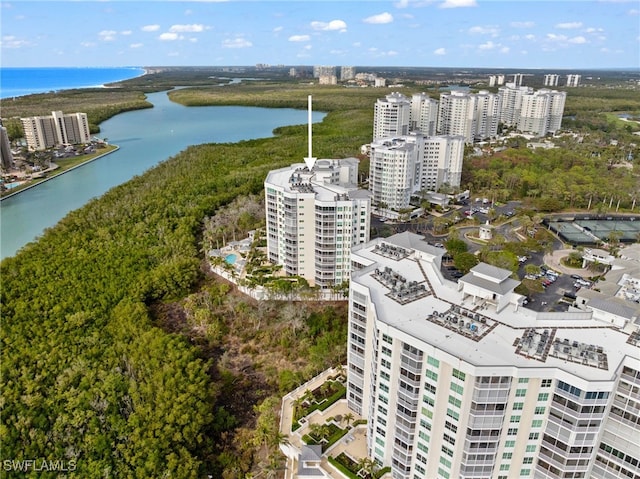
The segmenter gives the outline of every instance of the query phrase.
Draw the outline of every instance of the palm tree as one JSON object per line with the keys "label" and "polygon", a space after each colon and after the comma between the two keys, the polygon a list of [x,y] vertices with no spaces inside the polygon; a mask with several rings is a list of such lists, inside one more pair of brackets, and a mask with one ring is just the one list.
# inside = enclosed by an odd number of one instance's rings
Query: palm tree
{"label": "palm tree", "polygon": [[376,464],[373,460],[368,457],[364,457],[359,460],[357,465],[358,467],[358,475],[361,475],[363,477],[371,477],[376,469]]}
{"label": "palm tree", "polygon": [[354,416],[353,414],[349,412],[350,413],[345,414],[342,419],[346,423],[346,427],[349,427],[350,422],[354,420]]}

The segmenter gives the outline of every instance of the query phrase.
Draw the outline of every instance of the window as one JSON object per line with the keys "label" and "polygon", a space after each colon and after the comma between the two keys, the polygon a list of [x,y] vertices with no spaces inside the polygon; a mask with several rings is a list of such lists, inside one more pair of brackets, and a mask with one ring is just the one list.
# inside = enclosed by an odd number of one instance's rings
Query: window
{"label": "window", "polygon": [[523,464],[532,464],[533,462],[534,457],[525,457],[523,460]]}
{"label": "window", "polygon": [[453,371],[452,375],[456,378],[460,380],[464,381],[466,376],[465,373],[462,372],[456,369],[453,369]]}
{"label": "window", "polygon": [[529,378],[519,378],[518,381],[518,383],[527,383],[529,382]]}
{"label": "window", "polygon": [[536,407],[534,413],[537,414],[544,414],[546,409],[545,407]]}
{"label": "window", "polygon": [[456,407],[460,408],[461,406],[461,402],[459,399],[452,397],[454,396],[449,396],[448,401],[448,402]]}
{"label": "window", "polygon": [[461,386],[452,382],[451,381],[450,388],[451,390],[459,394],[463,394],[463,390],[464,390],[463,386]]}
{"label": "window", "polygon": [[530,433],[529,438],[529,440],[537,440],[539,437],[539,433],[535,432],[536,433]]}
{"label": "window", "polygon": [[542,427],[543,421],[541,420],[535,420],[533,421],[532,422],[532,428],[535,428]]}
{"label": "window", "polygon": [[536,445],[530,445],[526,446],[526,452],[535,452],[536,448]]}
{"label": "window", "polygon": [[434,381],[437,381],[438,379],[438,374],[428,370],[426,372],[426,376],[430,379]]}
{"label": "window", "polygon": [[517,435],[518,431],[518,429],[516,428],[509,428],[507,434],[510,435]]}
{"label": "window", "polygon": [[430,356],[428,356],[427,361],[427,363],[437,368],[439,367],[439,360]]}
{"label": "window", "polygon": [[448,408],[447,411],[447,416],[448,416],[456,420],[456,421],[459,420],[459,414],[456,412]]}
{"label": "window", "polygon": [[531,469],[521,469],[520,472],[520,476],[522,477],[529,476],[531,473]]}
{"label": "window", "polygon": [[507,453],[503,453],[502,458],[503,459],[510,460],[512,457],[513,453],[509,452],[505,452]]}
{"label": "window", "polygon": [[513,410],[522,410],[523,408],[523,404],[525,403],[519,402],[513,404]]}
{"label": "window", "polygon": [[507,440],[509,441],[505,441],[505,446],[506,448],[510,448],[515,447],[515,440]]}
{"label": "window", "polygon": [[500,471],[508,471],[510,466],[508,465],[510,464],[501,464],[500,469]]}
{"label": "window", "polygon": [[519,423],[521,418],[521,416],[517,415],[517,416],[515,415],[510,417],[510,422],[515,423]]}
{"label": "window", "polygon": [[543,388],[551,387],[552,383],[552,380],[550,379],[543,379],[541,385],[542,389]]}
{"label": "window", "polygon": [[526,394],[527,389],[517,389],[516,392],[515,396],[518,397],[524,397]]}
{"label": "window", "polygon": [[549,393],[540,393],[538,396],[538,401],[547,401],[549,397]]}

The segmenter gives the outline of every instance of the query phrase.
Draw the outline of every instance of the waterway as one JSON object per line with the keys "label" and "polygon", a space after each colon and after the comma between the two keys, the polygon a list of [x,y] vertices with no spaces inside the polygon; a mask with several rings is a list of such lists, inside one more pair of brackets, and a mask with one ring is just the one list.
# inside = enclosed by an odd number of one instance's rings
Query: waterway
{"label": "waterway", "polygon": [[[46,228],[52,227],[69,212],[82,206],[91,199],[100,196],[113,187],[121,184],[180,152],[190,145],[215,142],[224,143],[272,136],[273,128],[286,125],[303,124],[307,122],[307,110],[257,108],[253,107],[187,107],[171,102],[165,92],[148,94],[148,101],[154,105],[153,109],[139,110],[120,114],[101,124],[100,138],[108,138],[109,143],[119,145],[120,149],[97,160],[3,200],[0,204],[0,259],[12,256],[24,245],[38,238]],[[320,122],[326,114],[320,112],[313,112],[313,122]]]}

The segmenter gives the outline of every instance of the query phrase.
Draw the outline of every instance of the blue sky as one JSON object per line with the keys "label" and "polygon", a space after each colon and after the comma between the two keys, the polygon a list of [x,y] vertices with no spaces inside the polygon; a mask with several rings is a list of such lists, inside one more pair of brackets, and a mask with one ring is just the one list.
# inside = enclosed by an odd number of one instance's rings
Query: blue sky
{"label": "blue sky", "polygon": [[540,1],[497,0],[295,1],[48,1],[2,0],[0,12],[1,64],[8,67],[71,66],[249,65],[258,64],[459,67],[587,69],[596,68],[640,67],[640,0]]}

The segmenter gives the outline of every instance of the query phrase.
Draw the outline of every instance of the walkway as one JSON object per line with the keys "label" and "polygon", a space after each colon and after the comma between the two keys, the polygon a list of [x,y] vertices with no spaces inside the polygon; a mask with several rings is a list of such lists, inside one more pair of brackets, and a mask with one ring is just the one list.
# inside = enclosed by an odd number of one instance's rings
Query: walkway
{"label": "walkway", "polygon": [[592,273],[586,268],[572,268],[565,266],[561,263],[561,259],[567,256],[571,253],[578,251],[573,249],[565,249],[561,250],[556,250],[549,254],[545,254],[544,259],[544,263],[549,266],[553,269],[564,274],[576,274],[582,276],[590,276]]}

